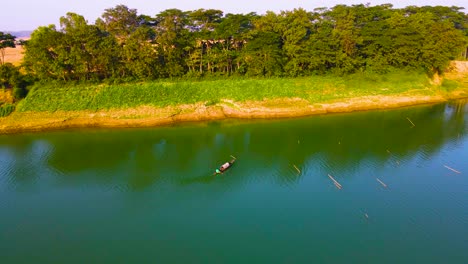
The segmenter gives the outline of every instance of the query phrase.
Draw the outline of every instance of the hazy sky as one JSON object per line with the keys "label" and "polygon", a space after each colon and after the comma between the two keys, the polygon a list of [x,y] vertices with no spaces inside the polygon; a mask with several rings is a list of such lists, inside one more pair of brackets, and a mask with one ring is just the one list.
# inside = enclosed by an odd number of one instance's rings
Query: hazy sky
{"label": "hazy sky", "polygon": [[69,12],[73,12],[83,16],[91,24],[95,22],[96,18],[100,17],[105,9],[114,7],[119,4],[123,4],[130,8],[137,9],[138,13],[153,16],[164,10],[171,8],[175,8],[183,10],[194,10],[202,8],[207,9],[219,9],[227,13],[243,13],[256,12],[263,15],[268,10],[276,12],[283,10],[290,10],[300,7],[310,11],[318,7],[332,7],[338,4],[344,4],[348,5],[369,3],[372,5],[377,5],[387,3],[391,3],[397,8],[413,5],[420,6],[429,5],[434,6],[439,5],[465,7],[465,12],[468,12],[468,0],[375,0],[371,1],[353,0],[331,0],[327,1],[305,0],[171,0],[157,0],[153,1],[147,0],[5,0],[0,6],[0,31],[8,31],[33,30],[40,26],[52,24],[59,25],[59,18]]}

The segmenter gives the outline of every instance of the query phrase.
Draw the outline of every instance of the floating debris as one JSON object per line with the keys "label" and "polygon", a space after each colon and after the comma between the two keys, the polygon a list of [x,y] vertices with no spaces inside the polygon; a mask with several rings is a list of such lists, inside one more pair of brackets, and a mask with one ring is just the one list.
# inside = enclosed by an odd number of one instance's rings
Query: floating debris
{"label": "floating debris", "polygon": [[454,169],[446,165],[443,166],[450,170],[456,173],[461,174],[461,172]]}
{"label": "floating debris", "polygon": [[363,215],[367,218],[365,219],[369,219],[369,217],[367,213],[366,213]]}
{"label": "floating debris", "polygon": [[342,185],[337,181],[329,174],[328,173],[329,178],[333,181],[335,186],[339,189],[342,189]]}
{"label": "floating debris", "polygon": [[387,185],[379,179],[377,177],[376,179],[383,187],[387,188]]}
{"label": "floating debris", "polygon": [[413,125],[414,128],[415,126],[415,125],[407,116],[407,120]]}
{"label": "floating debris", "polygon": [[293,164],[294,168],[298,171],[299,175],[301,172],[296,165]]}

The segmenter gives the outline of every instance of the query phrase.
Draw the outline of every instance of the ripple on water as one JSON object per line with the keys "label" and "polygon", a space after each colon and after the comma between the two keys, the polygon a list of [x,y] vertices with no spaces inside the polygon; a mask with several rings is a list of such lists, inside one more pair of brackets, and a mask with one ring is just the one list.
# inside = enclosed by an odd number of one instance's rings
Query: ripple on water
{"label": "ripple on water", "polygon": [[11,172],[13,169],[13,163],[9,161],[3,161],[0,167],[0,191],[1,189],[1,188],[5,188],[9,182],[11,180],[9,179],[11,176]]}
{"label": "ripple on water", "polygon": [[7,173],[7,185],[9,189],[13,191],[17,191],[25,187],[29,186],[33,186],[39,181],[39,177],[36,168],[33,164],[28,162],[28,163],[19,164],[17,163],[10,167]]}

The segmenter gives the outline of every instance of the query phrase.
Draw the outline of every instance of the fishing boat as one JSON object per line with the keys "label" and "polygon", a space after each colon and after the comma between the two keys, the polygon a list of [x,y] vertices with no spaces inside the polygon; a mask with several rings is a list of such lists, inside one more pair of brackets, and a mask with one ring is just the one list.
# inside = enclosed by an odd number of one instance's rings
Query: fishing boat
{"label": "fishing boat", "polygon": [[232,156],[230,157],[234,158],[232,160],[227,162],[223,164],[217,169],[216,170],[214,174],[219,174],[223,173],[233,165],[236,160],[236,158]]}

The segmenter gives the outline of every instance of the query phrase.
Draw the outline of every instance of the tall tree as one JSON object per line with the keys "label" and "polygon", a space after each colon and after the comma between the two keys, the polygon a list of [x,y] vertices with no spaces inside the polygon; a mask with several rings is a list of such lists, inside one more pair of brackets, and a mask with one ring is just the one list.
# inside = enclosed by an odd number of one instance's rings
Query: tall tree
{"label": "tall tree", "polygon": [[161,70],[160,66],[158,62],[156,50],[152,42],[155,38],[154,31],[150,28],[146,26],[143,26],[136,29],[128,38],[122,50],[122,58],[126,70],[124,76],[133,77],[139,79],[153,79],[158,77]]}
{"label": "tall tree", "polygon": [[55,25],[50,25],[48,26],[43,26],[38,28],[32,32],[30,40],[25,43],[25,55],[23,59],[23,64],[27,72],[28,72],[40,79],[61,79],[66,80],[66,72],[65,65],[59,59],[60,54],[63,52],[62,41],[64,34],[57,31]]}
{"label": "tall tree", "polygon": [[156,17],[156,24],[154,28],[156,33],[156,43],[159,60],[164,70],[163,75],[169,77],[182,76],[185,72],[186,65],[185,62],[186,49],[189,45],[187,23],[188,25],[187,13],[177,9],[169,9],[159,13]]}
{"label": "tall tree", "polygon": [[244,73],[249,76],[282,76],[284,64],[283,41],[280,33],[275,26],[280,18],[274,12],[267,12],[267,14],[261,17],[257,17],[253,20],[254,28],[246,34],[247,38],[247,42],[241,54],[242,60],[245,64],[245,68],[240,69],[241,73]]}
{"label": "tall tree", "polygon": [[115,72],[116,64],[119,58],[115,58],[119,53],[115,37],[107,34],[94,25],[88,25],[83,16],[73,13],[66,13],[68,14],[60,19],[62,30],[64,32],[63,45],[66,52],[62,53],[60,58],[68,70],[68,76],[72,79],[76,79],[85,80],[108,77]]}
{"label": "tall tree", "polygon": [[215,38],[214,32],[221,21],[223,14],[222,10],[210,9],[207,10],[203,9],[199,9],[188,13],[188,27],[190,31],[191,38],[189,40],[191,43],[190,47],[186,47],[188,52],[186,62],[190,72],[194,73],[198,71],[198,74],[203,74],[205,66],[204,65],[204,59],[206,62],[206,58],[205,54],[208,48],[209,41]]}
{"label": "tall tree", "polygon": [[217,39],[219,40],[213,50],[212,50],[214,54],[218,53],[217,61],[213,61],[214,68],[216,68],[223,73],[229,74],[235,72],[239,69],[241,62],[239,58],[241,53],[244,48],[250,33],[254,26],[253,21],[258,17],[256,13],[252,12],[247,14],[228,14],[223,18],[221,23],[217,27],[214,33]]}
{"label": "tall tree", "polygon": [[389,22],[389,19],[392,15],[394,11],[391,4],[385,4],[377,6],[369,7],[362,11],[363,17],[361,21],[362,25],[361,34],[363,42],[358,45],[359,49],[359,54],[362,58],[365,65],[366,69],[378,72],[384,72],[388,70],[390,66],[390,56],[388,56],[392,44],[392,40],[389,33],[391,30]]}
{"label": "tall tree", "polygon": [[143,22],[144,24],[144,19],[139,17],[136,9],[130,9],[124,5],[118,5],[114,8],[105,9],[105,11],[102,15],[102,18],[97,18],[95,25],[99,27],[99,28],[112,34],[120,41],[124,42]]}

